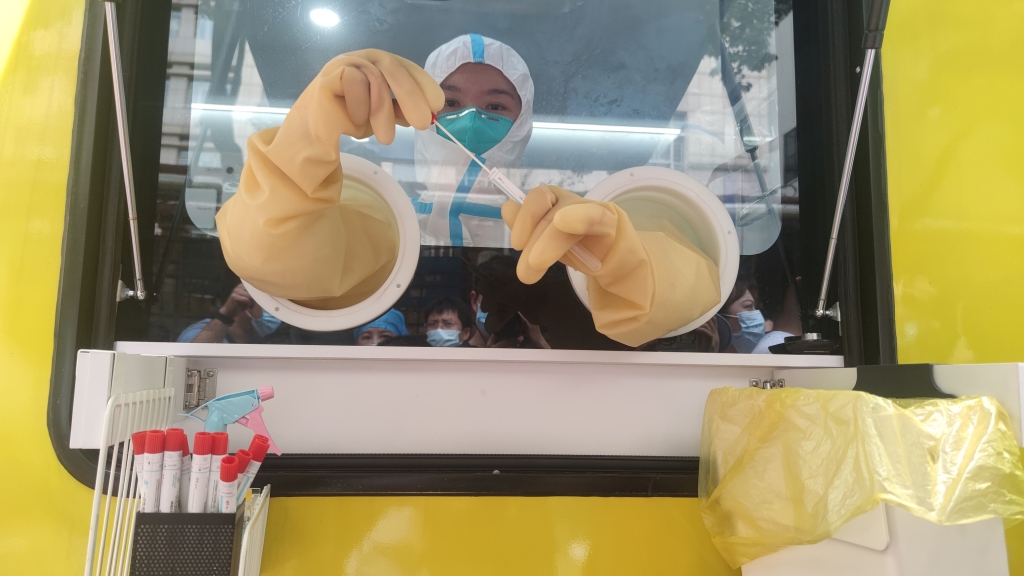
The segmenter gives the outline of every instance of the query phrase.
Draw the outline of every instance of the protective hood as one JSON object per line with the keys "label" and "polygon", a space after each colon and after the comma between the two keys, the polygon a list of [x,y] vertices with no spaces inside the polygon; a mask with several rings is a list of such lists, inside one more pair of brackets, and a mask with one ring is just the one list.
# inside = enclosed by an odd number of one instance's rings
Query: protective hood
{"label": "protective hood", "polygon": [[[505,246],[505,228],[500,219],[500,206],[507,198],[490,184],[485,175],[480,176],[478,167],[456,145],[431,130],[415,132],[415,160],[417,180],[427,186],[416,208],[421,214],[422,243],[436,245]],[[460,66],[467,63],[484,63],[497,68],[511,81],[522,101],[522,112],[505,138],[481,156],[487,165],[504,169],[517,167],[532,134],[533,118],[534,85],[526,63],[514,49],[498,41],[476,34],[468,34],[456,38],[440,46],[428,56],[424,68],[439,84]],[[459,222],[466,226],[469,236],[465,238]]]}

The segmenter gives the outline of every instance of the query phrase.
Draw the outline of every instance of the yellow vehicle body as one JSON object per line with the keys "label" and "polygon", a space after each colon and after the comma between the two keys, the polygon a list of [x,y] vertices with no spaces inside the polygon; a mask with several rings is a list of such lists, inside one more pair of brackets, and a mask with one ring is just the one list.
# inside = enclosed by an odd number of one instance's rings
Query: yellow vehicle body
{"label": "yellow vehicle body", "polygon": [[[1024,4],[1017,0],[969,3],[896,0],[892,5],[883,57],[892,256],[899,358],[904,362],[967,363],[1024,361],[1024,340],[1012,322],[1019,319],[1024,286],[1024,173],[1019,144],[1024,127],[1024,74],[1018,73],[1024,56]],[[6,0],[0,25],[0,391],[0,574],[77,574],[83,572],[91,494],[61,467],[50,444],[45,416],[49,390],[78,61],[84,6],[83,0]],[[275,498],[270,515],[262,572],[269,575],[588,574],[733,574],[716,551],[702,525],[696,498],[464,497],[416,497]],[[1007,530],[1012,575],[1024,575],[1024,529]]]}

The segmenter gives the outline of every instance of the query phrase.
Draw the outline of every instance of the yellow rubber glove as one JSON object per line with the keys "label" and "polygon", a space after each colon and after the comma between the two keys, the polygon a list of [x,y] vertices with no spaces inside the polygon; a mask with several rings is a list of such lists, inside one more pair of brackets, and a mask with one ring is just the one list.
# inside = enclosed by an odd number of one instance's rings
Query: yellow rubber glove
{"label": "yellow rubber glove", "polygon": [[[637,231],[624,211],[613,203],[589,201],[558,187],[546,185],[532,189],[521,207],[511,200],[502,206],[502,217],[511,230],[511,247],[523,251],[516,268],[519,279],[528,285],[537,282],[551,265],[559,261],[588,275],[589,305],[598,331],[623,344],[637,346],[666,334],[700,317],[719,303],[721,299],[718,268],[712,261],[666,221],[658,230]],[[568,251],[577,241],[601,261],[602,267],[596,274]]]}
{"label": "yellow rubber glove", "polygon": [[280,127],[259,131],[247,140],[248,158],[241,175],[238,191],[219,211],[216,220],[225,260],[233,271],[261,291],[317,308],[340,308],[360,302],[377,290],[387,279],[397,259],[398,235],[393,215],[382,198],[366,190],[348,187],[342,192],[343,176],[339,161],[339,137],[344,134],[361,139],[373,135],[384,145],[394,140],[396,123],[425,130],[431,123],[431,113],[442,109],[445,95],[439,86],[419,65],[380,50],[363,50],[332,58],[300,96]]}

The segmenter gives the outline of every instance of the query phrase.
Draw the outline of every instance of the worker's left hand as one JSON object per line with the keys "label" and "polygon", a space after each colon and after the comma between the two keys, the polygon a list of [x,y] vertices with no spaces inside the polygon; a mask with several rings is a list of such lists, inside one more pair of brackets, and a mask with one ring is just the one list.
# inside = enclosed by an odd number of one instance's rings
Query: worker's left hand
{"label": "worker's left hand", "polygon": [[[522,251],[517,267],[517,277],[526,284],[536,283],[551,265],[560,261],[588,275],[588,302],[598,331],[623,344],[637,346],[670,333],[705,314],[721,301],[718,268],[711,260],[666,221],[659,230],[637,231],[624,211],[613,203],[587,200],[556,186],[544,185],[530,191],[521,207],[511,200],[502,206],[502,217],[511,230],[511,247]],[[578,243],[588,250],[602,263],[599,271],[592,270],[570,253],[570,248]]]}

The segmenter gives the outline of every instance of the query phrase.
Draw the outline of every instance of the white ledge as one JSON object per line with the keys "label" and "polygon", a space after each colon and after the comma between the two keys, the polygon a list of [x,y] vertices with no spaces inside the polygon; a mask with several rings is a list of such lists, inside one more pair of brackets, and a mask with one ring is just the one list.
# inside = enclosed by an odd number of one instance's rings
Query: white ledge
{"label": "white ledge", "polygon": [[135,354],[162,355],[197,358],[229,358],[347,360],[379,360],[429,362],[499,362],[559,364],[686,366],[714,367],[718,366],[780,368],[832,368],[844,366],[843,356],[822,356],[727,354],[671,352],[602,351],[513,349],[478,349],[456,348],[337,346],[173,343],[159,342],[125,342],[115,343],[115,351]]}

